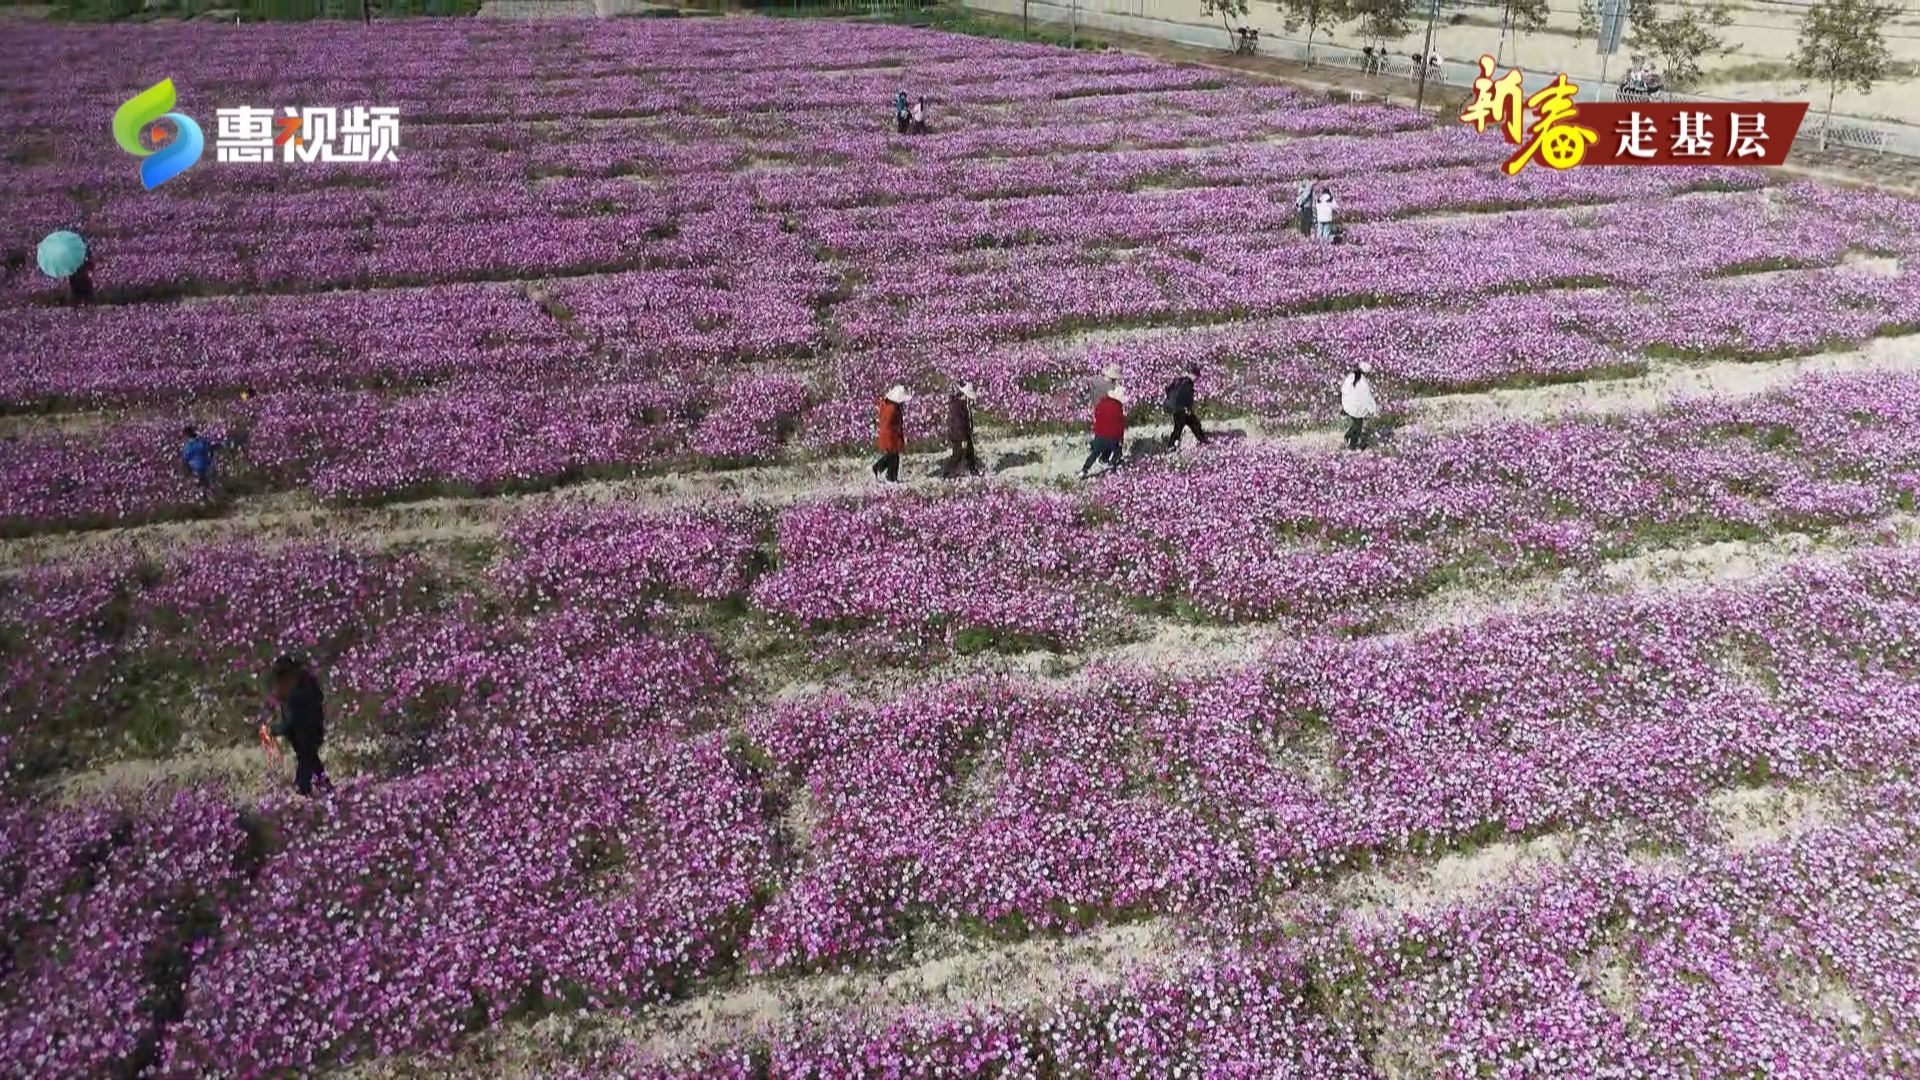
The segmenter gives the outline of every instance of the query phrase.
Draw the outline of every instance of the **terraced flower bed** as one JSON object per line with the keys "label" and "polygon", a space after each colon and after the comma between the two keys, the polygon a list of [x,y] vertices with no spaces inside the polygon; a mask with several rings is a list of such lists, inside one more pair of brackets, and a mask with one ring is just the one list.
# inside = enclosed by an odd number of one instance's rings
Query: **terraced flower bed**
{"label": "terraced flower bed", "polygon": [[[555,701],[521,707],[593,742],[556,754],[507,739],[490,742],[470,766],[436,765],[407,780],[351,784],[329,809],[270,802],[254,818],[186,801],[121,816],[11,804],[10,881],[57,880],[10,898],[28,975],[41,985],[83,984],[105,992],[61,1024],[108,1027],[153,992],[154,973],[87,946],[89,920],[163,897],[162,918],[125,947],[188,949],[194,966],[181,1019],[167,1026],[166,1060],[290,1067],[384,1051],[446,1049],[459,1031],[559,1007],[624,1007],[687,991],[689,980],[739,963],[752,972],[886,959],[905,935],[950,922],[994,936],[1074,931],[1157,912],[1240,926],[1303,889],[1400,852],[1434,852],[1562,831],[1686,845],[1710,796],[1745,784],[1900,778],[1916,737],[1913,595],[1920,565],[1906,552],[1792,574],[1774,586],[1597,605],[1384,642],[1303,642],[1236,672],[1196,680],[1117,671],[1096,689],[1050,693],[984,682],[929,687],[868,707],[830,699],[780,709],[746,725],[747,744],[723,748],[719,734],[673,739],[579,725],[591,706]],[[1319,960],[1340,990],[1344,1039],[1370,1041],[1368,997],[1405,983],[1397,965],[1432,963],[1408,943],[1430,931],[1418,920]],[[1600,946],[1562,933],[1538,952],[1483,958],[1491,1009],[1525,1015],[1530,964]],[[774,814],[791,798],[804,798],[815,823],[799,858],[773,838]],[[1639,1022],[1656,1039],[1688,1041],[1698,1014],[1647,1002]],[[85,1069],[132,1052],[69,1035],[57,1060]],[[1663,948],[1716,948],[1684,937],[1638,944],[1632,962],[1677,973]],[[1493,924],[1466,918],[1432,931],[1467,956]],[[230,999],[252,1003],[248,1028],[197,1017]],[[1553,908],[1521,889],[1513,936]],[[1863,926],[1841,925],[1833,948],[1859,948]],[[326,982],[287,984],[283,972],[325,968]],[[197,857],[117,867],[179,846]],[[1580,910],[1607,926],[1626,899]],[[78,890],[83,909],[34,899]],[[1777,917],[1751,894],[1742,919]],[[1761,963],[1731,943],[1722,963]],[[1151,1047],[1110,1031],[1126,1056]],[[1762,979],[1746,991],[1781,1008]],[[1441,1055],[1482,1053],[1440,1041]]]}

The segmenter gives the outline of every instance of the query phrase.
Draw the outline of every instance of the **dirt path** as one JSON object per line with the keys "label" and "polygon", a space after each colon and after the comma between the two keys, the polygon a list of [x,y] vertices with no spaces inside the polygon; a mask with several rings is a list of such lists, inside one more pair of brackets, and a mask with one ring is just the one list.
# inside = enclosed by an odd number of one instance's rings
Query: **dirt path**
{"label": "dirt path", "polygon": [[[503,520],[537,505],[558,500],[625,500],[666,509],[732,499],[775,505],[870,492],[876,488],[865,457],[845,457],[737,470],[582,483],[538,494],[481,498],[436,498],[372,508],[329,507],[297,491],[241,501],[224,517],[0,541],[0,571],[121,548],[164,549],[241,537],[262,541],[349,540],[387,547],[492,538]],[[1813,372],[1920,372],[1920,335],[1877,339],[1856,350],[1767,362],[1694,364],[1658,363],[1646,376],[1427,398],[1414,403],[1413,422],[1400,430],[1404,434],[1466,426],[1497,419],[1548,420],[1579,414],[1610,414],[1654,409],[1674,398],[1711,394],[1724,397],[1762,394]],[[1011,462],[995,468],[990,482],[1040,487],[1073,482],[1086,453],[1082,437],[1062,435],[983,435],[981,441],[988,463]],[[1309,432],[1270,428],[1254,417],[1218,425],[1257,443],[1304,453],[1332,452],[1340,446],[1335,428]],[[914,454],[903,464],[901,488],[922,491],[948,484],[930,475],[940,454]],[[1391,395],[1391,372],[1383,374],[1383,388]]]}
{"label": "dirt path", "polygon": [[1776,390],[1803,376],[1822,373],[1920,372],[1920,335],[1873,339],[1859,349],[1758,363],[1729,361],[1693,365],[1656,360],[1644,377],[1588,381],[1533,388],[1430,397],[1417,402],[1416,416],[1420,425],[1444,427],[1505,418],[1546,420],[1574,415],[1601,415],[1652,410],[1676,398],[1753,396]]}

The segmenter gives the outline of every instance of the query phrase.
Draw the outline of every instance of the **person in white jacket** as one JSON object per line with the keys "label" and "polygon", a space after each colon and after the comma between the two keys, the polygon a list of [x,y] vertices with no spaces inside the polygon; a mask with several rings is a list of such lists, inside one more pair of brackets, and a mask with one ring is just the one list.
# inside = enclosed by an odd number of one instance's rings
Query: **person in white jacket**
{"label": "person in white jacket", "polygon": [[1325,242],[1331,242],[1333,238],[1333,226],[1337,203],[1330,186],[1322,189],[1315,206],[1315,216],[1318,239]]}
{"label": "person in white jacket", "polygon": [[1347,450],[1360,450],[1366,447],[1365,425],[1367,421],[1378,416],[1378,405],[1370,378],[1372,369],[1368,363],[1361,362],[1340,382],[1341,408],[1349,423],[1345,438]]}

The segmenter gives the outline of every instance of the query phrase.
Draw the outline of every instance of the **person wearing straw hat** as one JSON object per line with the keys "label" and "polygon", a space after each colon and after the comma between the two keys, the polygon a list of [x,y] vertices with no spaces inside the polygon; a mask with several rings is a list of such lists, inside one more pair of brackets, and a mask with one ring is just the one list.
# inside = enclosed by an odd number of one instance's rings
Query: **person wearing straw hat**
{"label": "person wearing straw hat", "polygon": [[972,383],[962,383],[949,395],[947,429],[950,454],[942,466],[941,475],[946,478],[956,478],[963,469],[976,477],[983,470],[976,456],[970,404],[978,397]]}
{"label": "person wearing straw hat", "polygon": [[898,482],[900,459],[905,447],[904,406],[912,397],[903,385],[896,384],[888,390],[879,403],[878,444],[881,456],[873,463],[872,470],[877,478],[883,474],[888,482]]}
{"label": "person wearing straw hat", "polygon": [[1372,366],[1364,361],[1358,364],[1341,381],[1340,387],[1342,412],[1349,421],[1345,441],[1347,450],[1360,450],[1366,447],[1365,423],[1378,416],[1378,405],[1370,378]]}
{"label": "person wearing straw hat", "polygon": [[1121,464],[1126,425],[1125,408],[1129,399],[1125,387],[1115,386],[1095,405],[1091,451],[1078,475],[1085,479],[1096,461],[1105,464],[1109,471]]}
{"label": "person wearing straw hat", "polygon": [[1098,377],[1093,380],[1090,386],[1086,404],[1096,406],[1105,399],[1111,390],[1120,383],[1121,372],[1118,366],[1110,364],[1103,367]]}

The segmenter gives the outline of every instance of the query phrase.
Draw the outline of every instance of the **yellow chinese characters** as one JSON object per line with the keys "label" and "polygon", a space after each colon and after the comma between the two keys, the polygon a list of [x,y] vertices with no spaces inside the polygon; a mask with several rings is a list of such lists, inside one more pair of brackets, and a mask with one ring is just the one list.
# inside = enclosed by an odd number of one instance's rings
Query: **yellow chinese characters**
{"label": "yellow chinese characters", "polygon": [[1475,99],[1464,108],[1459,117],[1461,122],[1474,125],[1478,133],[1484,134],[1488,121],[1504,126],[1508,142],[1520,145],[1525,106],[1521,72],[1515,68],[1496,81],[1493,77],[1495,62],[1491,56],[1482,55],[1479,62],[1481,75],[1474,80]]}
{"label": "yellow chinese characters", "polygon": [[[1551,84],[1523,101],[1520,71],[1512,70],[1497,80],[1492,76],[1496,66],[1491,56],[1480,57],[1481,75],[1474,81],[1475,99],[1464,108],[1459,118],[1483,133],[1489,120],[1502,125],[1509,142],[1522,147],[1502,166],[1508,175],[1515,175],[1538,154],[1539,161],[1558,171],[1574,167],[1583,160],[1586,148],[1599,140],[1596,131],[1570,122],[1579,112],[1571,100],[1579,89],[1562,74]],[[1527,111],[1538,112],[1538,119],[1526,130],[1530,138],[1521,146],[1521,131]]]}

